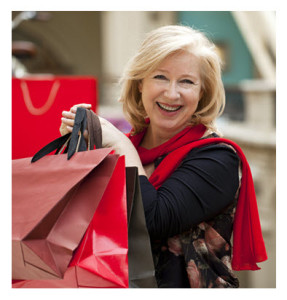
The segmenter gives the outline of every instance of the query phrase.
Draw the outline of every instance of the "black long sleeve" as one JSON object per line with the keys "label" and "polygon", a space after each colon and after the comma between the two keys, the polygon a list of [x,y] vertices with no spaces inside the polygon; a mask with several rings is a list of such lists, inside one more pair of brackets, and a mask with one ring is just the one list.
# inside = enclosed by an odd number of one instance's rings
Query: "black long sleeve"
{"label": "black long sleeve", "polygon": [[239,166],[239,160],[235,152],[226,145],[219,144],[215,144],[191,150],[180,166],[175,171],[163,184],[158,190],[153,187],[146,176],[140,176],[140,182],[147,225],[150,236],[155,239],[160,239],[176,235],[189,229],[194,225],[210,219],[221,211],[234,201],[235,194],[238,188],[239,182],[238,168]]}

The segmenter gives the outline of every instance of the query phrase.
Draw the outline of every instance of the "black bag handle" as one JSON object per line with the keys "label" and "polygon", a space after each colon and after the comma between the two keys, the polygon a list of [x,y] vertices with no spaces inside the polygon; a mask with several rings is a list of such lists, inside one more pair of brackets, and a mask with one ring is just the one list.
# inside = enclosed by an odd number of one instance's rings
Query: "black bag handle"
{"label": "black bag handle", "polygon": [[53,151],[57,149],[57,153],[69,139],[71,134],[69,133],[65,135],[58,138],[45,146],[41,149],[32,157],[31,161],[32,163],[47,155]]}
{"label": "black bag handle", "polygon": [[102,147],[102,138],[101,127],[99,119],[97,115],[91,111],[78,106],[76,114],[72,133],[69,133],[54,140],[45,146],[34,155],[31,162],[35,162],[44,156],[45,156],[56,150],[56,154],[60,152],[66,144],[67,159],[69,159],[73,156],[75,152],[82,151],[86,151],[87,147],[86,142],[84,138],[84,131],[87,125],[89,136],[89,150],[94,149],[94,145],[97,149]]}
{"label": "black bag handle", "polygon": [[[74,122],[73,130],[72,130],[70,142],[68,148],[68,154],[67,158],[68,160],[73,156],[75,152],[82,151],[86,151],[87,147],[84,137],[84,131],[86,127],[86,111],[84,108],[78,107],[77,110]],[[80,137],[79,135],[78,137],[79,133],[80,131]]]}

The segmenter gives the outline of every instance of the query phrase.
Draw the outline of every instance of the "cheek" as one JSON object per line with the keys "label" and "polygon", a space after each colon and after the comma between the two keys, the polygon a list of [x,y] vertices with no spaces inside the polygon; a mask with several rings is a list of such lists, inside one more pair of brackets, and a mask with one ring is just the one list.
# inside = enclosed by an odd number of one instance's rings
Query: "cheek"
{"label": "cheek", "polygon": [[190,104],[190,105],[194,106],[192,105],[197,105],[201,98],[201,91],[197,90],[194,90],[190,92],[185,94],[185,98]]}
{"label": "cheek", "polygon": [[151,105],[151,101],[149,101],[150,98],[148,92],[147,93],[144,89],[142,92],[142,103],[144,108],[147,113],[148,113],[149,109]]}
{"label": "cheek", "polygon": [[157,93],[154,87],[155,86],[149,85],[144,85],[142,89],[142,100],[144,104],[144,106],[150,106],[157,95]]}

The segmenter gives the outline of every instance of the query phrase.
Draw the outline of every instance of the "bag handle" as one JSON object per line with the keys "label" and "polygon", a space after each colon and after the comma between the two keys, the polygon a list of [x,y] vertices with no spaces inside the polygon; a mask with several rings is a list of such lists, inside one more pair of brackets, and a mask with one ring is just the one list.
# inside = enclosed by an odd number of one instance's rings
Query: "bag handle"
{"label": "bag handle", "polygon": [[87,126],[89,138],[88,147],[89,150],[93,150],[95,145],[96,150],[97,149],[102,148],[102,131],[100,122],[99,118],[94,112],[90,110],[86,110],[87,118]]}
{"label": "bag handle", "polygon": [[73,129],[71,134],[71,138],[70,142],[68,146],[68,155],[67,159],[69,160],[74,154],[75,152],[82,151],[86,151],[87,147],[84,137],[84,131],[86,127],[86,110],[82,108],[78,108],[75,117]]}
{"label": "bag handle", "polygon": [[58,91],[60,87],[60,83],[58,80],[54,81],[54,82],[51,88],[48,98],[46,102],[42,107],[38,108],[35,107],[32,102],[28,86],[26,81],[22,80],[24,81],[21,81],[20,86],[22,91],[23,97],[24,102],[28,111],[33,115],[37,115],[37,116],[45,114],[51,107],[55,101]]}
{"label": "bag handle", "polygon": [[84,138],[84,131],[87,125],[89,136],[88,140],[89,146],[89,151],[95,148],[97,149],[102,147],[102,140],[101,127],[99,119],[97,115],[91,111],[83,108],[79,107],[76,113],[75,120],[72,133],[69,133],[54,140],[45,146],[36,153],[32,158],[31,162],[35,162],[44,156],[45,156],[56,150],[56,154],[61,153],[66,146],[64,153],[68,152],[67,157],[68,160],[73,156],[75,152],[86,151],[87,147],[86,142]]}

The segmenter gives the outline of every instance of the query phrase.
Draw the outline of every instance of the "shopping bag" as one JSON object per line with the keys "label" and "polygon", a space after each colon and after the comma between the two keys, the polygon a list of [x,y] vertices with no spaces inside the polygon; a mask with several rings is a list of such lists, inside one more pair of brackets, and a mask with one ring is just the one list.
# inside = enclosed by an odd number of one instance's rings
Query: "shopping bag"
{"label": "shopping bag", "polygon": [[[64,275],[63,279],[29,280],[20,281],[13,283],[12,288],[78,288],[82,287],[91,288],[128,288],[128,245],[127,222],[126,192],[125,181],[125,164],[124,157],[119,157],[116,155],[108,155],[103,162],[103,164],[110,164],[112,160],[116,165],[109,180],[109,182],[90,224],[79,246],[75,251],[72,259]],[[108,176],[108,172],[104,172],[101,177]]]}
{"label": "shopping bag", "polygon": [[[13,288],[65,288],[88,287],[109,287],[152,288],[156,286],[149,236],[146,227],[140,189],[138,180],[137,167],[130,167],[125,169],[124,157],[119,157],[117,163],[105,192],[84,237],[75,252],[63,279],[57,280],[25,280],[12,283]],[[97,143],[101,143],[101,134],[98,121],[95,115],[91,111],[87,111],[88,127],[94,130],[89,129],[89,132],[92,136],[91,140],[97,139]],[[115,159],[113,154],[105,158],[104,162],[110,159]],[[127,245],[127,228],[128,230],[129,240]],[[93,136],[92,132],[97,132],[98,136]],[[44,155],[40,152],[40,158]]]}
{"label": "shopping bag", "polygon": [[[82,133],[85,127],[86,115],[79,112],[76,116],[75,124],[73,132],[70,136],[69,149],[67,155],[45,156],[50,151],[59,146],[59,142],[65,144],[66,136],[57,139],[58,143],[54,141],[42,149],[33,157],[32,161],[40,160],[33,164],[29,159],[12,160],[12,279],[62,278],[75,250],[83,236],[106,189],[118,160],[118,156],[114,155],[112,160],[110,153],[112,149],[100,149],[82,152],[74,154],[76,145],[81,151],[85,150],[83,133],[78,140],[78,130]],[[91,150],[94,146],[93,141],[89,144]],[[73,159],[67,160],[73,156]]]}
{"label": "shopping bag", "polygon": [[74,105],[80,103],[86,103],[91,104],[93,110],[97,110],[97,95],[98,91],[96,78],[91,76],[62,76],[34,75],[29,77],[19,78],[12,78],[12,159],[31,157],[41,148],[59,136],[60,117],[63,110],[68,110]]}
{"label": "shopping bag", "polygon": [[135,167],[126,167],[126,175],[128,218],[128,246],[129,286],[131,288],[156,288],[157,286],[155,276],[155,272],[151,249],[150,238],[147,230],[139,182],[138,177],[138,169]]}

